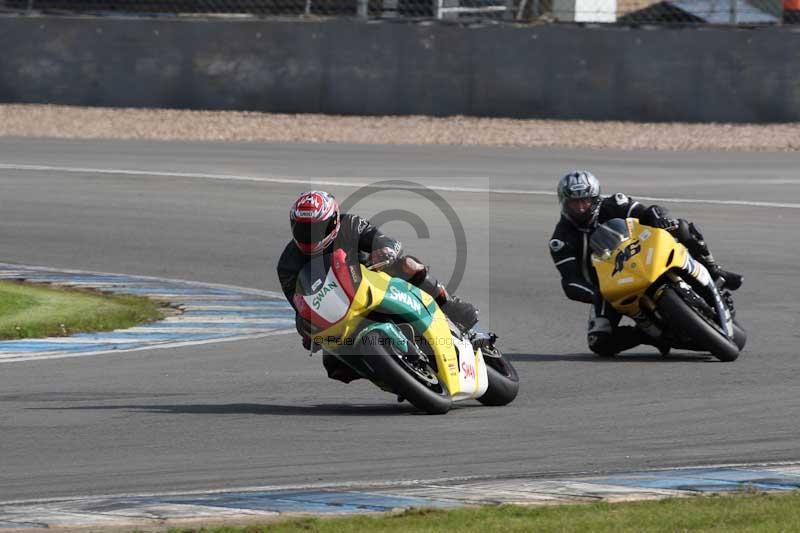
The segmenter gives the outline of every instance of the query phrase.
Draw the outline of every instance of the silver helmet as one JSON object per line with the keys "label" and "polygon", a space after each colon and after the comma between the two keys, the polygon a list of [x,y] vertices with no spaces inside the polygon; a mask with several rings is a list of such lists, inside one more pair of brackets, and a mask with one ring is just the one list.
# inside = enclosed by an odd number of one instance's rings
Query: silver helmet
{"label": "silver helmet", "polygon": [[601,203],[600,186],[599,181],[592,173],[582,170],[577,170],[567,174],[559,180],[557,192],[562,214],[576,225],[583,228],[591,227],[596,223],[599,213]]}

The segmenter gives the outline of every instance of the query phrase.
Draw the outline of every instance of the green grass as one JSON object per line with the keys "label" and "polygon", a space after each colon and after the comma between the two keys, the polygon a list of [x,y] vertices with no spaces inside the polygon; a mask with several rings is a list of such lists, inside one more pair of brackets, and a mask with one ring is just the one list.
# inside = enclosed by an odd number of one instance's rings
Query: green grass
{"label": "green grass", "polygon": [[172,533],[206,532],[223,533],[296,532],[429,532],[450,531],[484,533],[488,531],[507,532],[644,532],[779,532],[800,531],[800,492],[785,494],[749,494],[730,496],[704,496],[688,498],[608,504],[533,506],[496,506],[462,509],[452,511],[414,510],[394,515],[374,517],[366,516],[326,519],[297,519],[241,528],[229,527],[209,529],[170,529]]}
{"label": "green grass", "polygon": [[140,323],[157,320],[162,317],[159,305],[149,299],[130,295],[109,295],[87,290],[68,289],[42,284],[34,284],[12,281],[0,281],[0,339],[41,338],[51,336],[64,336],[81,332],[104,331],[127,328]]}

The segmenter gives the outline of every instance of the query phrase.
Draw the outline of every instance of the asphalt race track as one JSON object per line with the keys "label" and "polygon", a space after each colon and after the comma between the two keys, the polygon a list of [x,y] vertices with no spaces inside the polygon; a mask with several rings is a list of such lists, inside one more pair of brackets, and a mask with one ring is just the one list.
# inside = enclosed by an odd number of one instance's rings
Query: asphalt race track
{"label": "asphalt race track", "polygon": [[[67,496],[335,482],[634,470],[653,467],[798,460],[800,456],[800,362],[798,358],[798,225],[800,221],[800,155],[788,153],[690,153],[324,145],[202,144],[0,139],[0,240],[4,262],[183,279],[279,291],[274,268],[288,236],[288,206],[310,178],[346,185],[392,178],[462,190],[437,190],[458,214],[467,234],[467,270],[458,292],[481,306],[484,325],[498,332],[522,379],[521,396],[507,408],[487,408],[471,402],[442,417],[421,416],[368,383],[341,384],[326,379],[319,357],[309,358],[294,335],[155,351],[0,364],[0,501]],[[676,214],[698,222],[722,265],[745,273],[746,281],[737,298],[738,317],[751,334],[748,347],[737,363],[725,364],[684,352],[665,359],[648,347],[609,361],[589,356],[585,343],[586,305],[565,301],[546,246],[559,212],[553,192],[557,177],[576,166],[594,170],[609,193],[702,201],[666,203]],[[381,192],[361,201],[355,210],[370,216],[389,209],[410,211],[425,222],[431,238],[419,238],[408,222],[390,221],[383,228],[402,239],[410,252],[428,261],[444,280],[453,272],[455,247],[451,225],[435,205],[416,191]],[[357,186],[325,186],[344,199],[358,190]],[[270,178],[274,181],[241,180],[236,177]]]}

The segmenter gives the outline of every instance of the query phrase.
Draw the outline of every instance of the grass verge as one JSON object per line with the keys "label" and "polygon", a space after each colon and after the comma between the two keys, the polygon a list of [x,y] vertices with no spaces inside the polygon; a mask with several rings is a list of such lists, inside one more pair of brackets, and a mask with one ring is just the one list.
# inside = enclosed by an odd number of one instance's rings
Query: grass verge
{"label": "grass verge", "polygon": [[146,298],[129,295],[109,295],[87,290],[62,288],[43,284],[33,284],[15,281],[0,281],[0,340],[62,336],[83,332],[104,331],[128,328],[140,323],[157,320],[163,316],[158,304]]}
{"label": "grass verge", "polygon": [[225,527],[210,529],[169,529],[171,533],[208,532],[218,533],[301,532],[339,533],[358,532],[418,532],[451,531],[483,533],[488,531],[519,532],[541,531],[546,532],[719,532],[758,532],[797,531],[800,523],[800,492],[786,493],[750,493],[742,495],[706,496],[620,503],[537,506],[530,507],[509,505],[459,509],[450,511],[428,510],[412,510],[394,515],[323,519],[297,519],[241,528]]}

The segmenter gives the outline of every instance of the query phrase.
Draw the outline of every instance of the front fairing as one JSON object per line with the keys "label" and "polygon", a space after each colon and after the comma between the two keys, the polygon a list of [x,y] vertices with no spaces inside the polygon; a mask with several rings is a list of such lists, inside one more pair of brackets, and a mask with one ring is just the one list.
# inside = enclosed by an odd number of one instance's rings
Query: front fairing
{"label": "front fairing", "polygon": [[307,333],[326,349],[335,353],[341,345],[352,345],[359,331],[368,325],[364,323],[371,314],[377,321],[383,316],[394,322],[411,324],[417,334],[444,336],[444,331],[438,323],[447,321],[432,297],[404,280],[391,277],[385,273],[371,271],[358,262],[358,257],[350,258],[343,249],[336,249],[332,253],[315,258],[306,265],[299,274],[294,303],[304,321]]}
{"label": "front fairing", "polygon": [[606,257],[599,257],[593,253],[592,260],[602,296],[618,311],[630,317],[640,312],[639,299],[667,270],[682,266],[688,252],[670,233],[664,230],[640,224],[636,219],[630,218],[625,221],[628,226],[630,237],[622,242]]}

